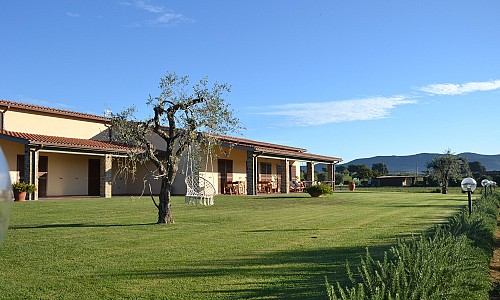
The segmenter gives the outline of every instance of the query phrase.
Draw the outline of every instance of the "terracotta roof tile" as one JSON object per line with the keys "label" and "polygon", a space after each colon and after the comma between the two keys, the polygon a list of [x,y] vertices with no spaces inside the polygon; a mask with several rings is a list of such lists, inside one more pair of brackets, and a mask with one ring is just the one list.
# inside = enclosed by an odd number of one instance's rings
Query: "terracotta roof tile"
{"label": "terracotta roof tile", "polygon": [[91,114],[82,113],[66,110],[64,110],[35,105],[16,102],[4,100],[0,100],[0,107],[16,108],[16,109],[33,111],[36,112],[40,112],[59,115],[91,120],[103,122],[109,122],[108,118]]}
{"label": "terracotta roof tile", "polygon": [[72,149],[101,150],[100,151],[118,152],[122,153],[127,152],[128,148],[122,145],[116,144],[109,142],[104,141],[83,139],[52,136],[43,135],[19,132],[6,131],[0,131],[0,135],[20,139],[26,141],[30,143],[35,144],[46,146],[51,146],[62,147]]}
{"label": "terracotta roof tile", "polygon": [[224,136],[220,140],[236,146],[244,146],[255,149],[255,151],[262,152],[265,154],[272,155],[286,156],[295,158],[299,159],[310,160],[325,162],[340,162],[343,160],[340,158],[320,155],[308,153],[306,149],[282,145],[263,142],[255,141],[247,139]]}
{"label": "terracotta roof tile", "polygon": [[221,136],[221,140],[222,142],[226,142],[230,144],[246,146],[253,147],[259,146],[262,147],[285,150],[289,151],[300,152],[307,152],[307,149],[283,145],[264,142],[257,141],[248,139],[232,137],[228,136]]}
{"label": "terracotta roof tile", "polygon": [[277,149],[264,147],[255,147],[255,150],[263,153],[264,154],[276,155],[284,157],[288,157],[298,159],[329,163],[335,163],[342,162],[341,158],[326,156],[320,155],[304,152],[297,152]]}
{"label": "terracotta roof tile", "polygon": [[[221,136],[219,141],[237,146],[247,147],[266,154],[286,156],[308,160],[313,160],[329,162],[341,162],[341,158],[325,156],[307,153],[307,149],[245,139],[227,136]],[[2,131],[0,134],[25,140],[43,145],[61,146],[63,147],[85,149],[94,149],[112,151],[126,152],[127,148],[113,143],[101,141],[60,137],[14,132]],[[0,107],[11,108],[58,115],[104,122],[110,122],[109,118],[88,114],[65,110],[56,109],[47,107],[10,101],[4,100],[0,100]]]}

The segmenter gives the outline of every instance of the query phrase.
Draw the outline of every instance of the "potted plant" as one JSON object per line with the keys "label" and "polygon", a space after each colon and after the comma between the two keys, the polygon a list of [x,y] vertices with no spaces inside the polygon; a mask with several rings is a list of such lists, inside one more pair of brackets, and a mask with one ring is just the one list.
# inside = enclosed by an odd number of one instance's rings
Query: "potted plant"
{"label": "potted plant", "polygon": [[320,183],[318,184],[309,186],[306,188],[306,192],[310,194],[313,197],[321,197],[322,195],[331,194],[333,193],[333,191],[330,185],[324,183]]}
{"label": "potted plant", "polygon": [[26,195],[27,193],[31,193],[35,191],[36,191],[36,186],[33,184],[29,184],[21,181],[19,182],[12,183],[12,186],[14,194],[15,201],[25,201]]}

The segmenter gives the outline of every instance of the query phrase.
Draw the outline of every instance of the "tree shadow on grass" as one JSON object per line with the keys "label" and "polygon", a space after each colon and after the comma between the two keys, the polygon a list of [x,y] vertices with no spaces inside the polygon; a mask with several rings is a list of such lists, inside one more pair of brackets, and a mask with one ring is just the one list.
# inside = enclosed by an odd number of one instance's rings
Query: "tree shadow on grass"
{"label": "tree shadow on grass", "polygon": [[75,223],[66,223],[62,224],[49,224],[22,226],[24,225],[16,226],[9,226],[9,229],[17,230],[22,229],[39,229],[60,228],[96,228],[119,227],[124,227],[145,226],[156,225],[156,223],[129,224],[95,224]]}
{"label": "tree shadow on grass", "polygon": [[257,195],[249,199],[260,200],[266,200],[273,199],[271,200],[290,199],[304,199],[311,198],[309,194],[286,194],[286,196],[285,196],[282,194],[272,194],[268,195]]}
{"label": "tree shadow on grass", "polygon": [[[361,256],[365,255],[367,247],[344,247],[309,250],[285,251],[250,254],[241,258],[229,260],[200,260],[188,263],[182,267],[173,267],[163,270],[132,270],[110,274],[104,274],[100,276],[126,279],[165,280],[176,278],[209,278],[209,280],[219,277],[224,281],[223,277],[229,277],[233,278],[220,285],[224,287],[218,290],[200,291],[200,298],[212,298],[215,292],[218,297],[230,299],[323,299],[327,298],[325,276],[332,285],[338,282],[343,286],[349,285],[345,264],[348,260],[353,271],[359,265]],[[370,254],[376,259],[382,259],[384,251],[388,251],[391,245],[369,247]],[[242,278],[240,283],[234,283],[234,278]]]}
{"label": "tree shadow on grass", "polygon": [[404,208],[413,208],[411,207],[420,208],[427,208],[446,209],[450,209],[453,211],[461,211],[467,204],[465,203],[463,207],[457,207],[448,205],[434,204],[420,204],[417,203],[413,204],[391,204],[383,205],[380,207],[395,208],[393,207]]}
{"label": "tree shadow on grass", "polygon": [[327,231],[330,229],[311,228],[292,228],[288,229],[265,229],[249,230],[245,230],[241,232],[250,233],[257,233],[276,232],[292,232],[311,231],[319,231],[323,230]]}

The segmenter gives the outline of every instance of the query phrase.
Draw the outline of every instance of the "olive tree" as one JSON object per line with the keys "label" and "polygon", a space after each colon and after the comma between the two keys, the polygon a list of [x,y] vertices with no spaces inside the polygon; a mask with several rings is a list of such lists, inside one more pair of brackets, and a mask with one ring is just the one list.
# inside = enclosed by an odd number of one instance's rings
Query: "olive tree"
{"label": "olive tree", "polygon": [[442,190],[442,194],[447,194],[448,190],[449,181],[452,179],[459,179],[468,176],[470,172],[468,163],[466,158],[458,156],[454,154],[448,149],[441,155],[434,157],[431,162],[427,163],[427,167],[430,171],[431,177],[441,183]]}
{"label": "olive tree", "polygon": [[[179,76],[175,73],[168,73],[160,79],[159,87],[160,91],[159,96],[155,97],[149,96],[147,103],[152,109],[154,115],[143,120],[135,118],[136,108],[132,107],[112,116],[112,140],[130,146],[129,159],[133,168],[126,168],[130,172],[135,172],[137,162],[144,164],[149,161],[154,165],[155,170],[148,170],[153,177],[161,181],[158,204],[152,196],[154,203],[158,210],[158,224],[170,224],[174,223],[171,198],[172,187],[179,168],[180,159],[190,146],[199,146],[201,142],[205,148],[217,144],[217,137],[240,130],[239,121],[235,116],[228,103],[224,98],[230,91],[230,87],[226,84],[215,83],[210,85],[206,77],[191,86],[189,76]],[[164,145],[157,147],[152,141],[155,136],[160,138]]]}

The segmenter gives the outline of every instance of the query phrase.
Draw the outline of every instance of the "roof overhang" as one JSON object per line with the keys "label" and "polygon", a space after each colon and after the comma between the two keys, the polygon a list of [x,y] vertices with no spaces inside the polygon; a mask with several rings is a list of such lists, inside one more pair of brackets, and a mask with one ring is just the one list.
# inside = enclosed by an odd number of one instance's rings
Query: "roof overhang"
{"label": "roof overhang", "polygon": [[252,152],[255,157],[264,157],[274,159],[289,159],[299,161],[319,163],[330,164],[336,164],[342,162],[341,158],[320,155],[308,153],[306,149],[269,143],[261,142],[245,139],[224,136],[220,138],[219,142],[222,146],[231,147],[236,149],[240,149]]}
{"label": "roof overhang", "polygon": [[271,151],[255,151],[255,156],[264,158],[279,159],[287,159],[305,162],[310,162],[328,164],[337,164],[343,161],[339,158],[317,155],[309,153],[279,153]]}
{"label": "roof overhang", "polygon": [[78,154],[101,155],[107,154],[120,155],[126,155],[130,149],[124,146],[105,141],[72,138],[53,136],[7,131],[0,131],[0,139],[31,146],[37,148],[42,152],[53,152]]}

